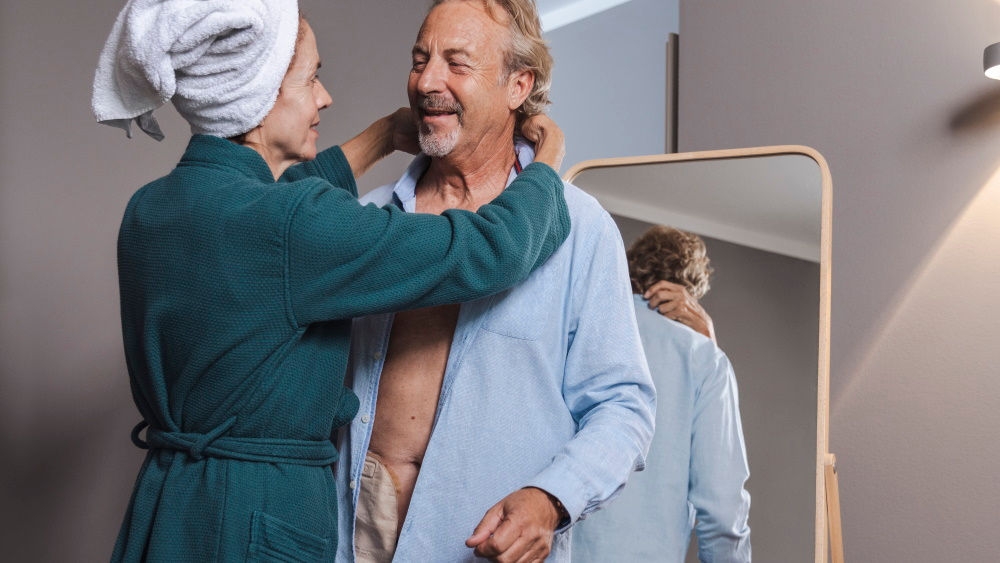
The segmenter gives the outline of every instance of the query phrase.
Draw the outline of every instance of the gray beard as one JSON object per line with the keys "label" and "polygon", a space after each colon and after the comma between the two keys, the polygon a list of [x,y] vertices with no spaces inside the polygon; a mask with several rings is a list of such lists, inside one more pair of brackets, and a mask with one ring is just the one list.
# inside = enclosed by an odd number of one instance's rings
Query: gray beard
{"label": "gray beard", "polygon": [[421,125],[418,132],[418,141],[422,152],[429,156],[437,158],[445,157],[452,152],[457,144],[459,134],[459,130],[456,128],[447,133],[435,133],[425,126]]}

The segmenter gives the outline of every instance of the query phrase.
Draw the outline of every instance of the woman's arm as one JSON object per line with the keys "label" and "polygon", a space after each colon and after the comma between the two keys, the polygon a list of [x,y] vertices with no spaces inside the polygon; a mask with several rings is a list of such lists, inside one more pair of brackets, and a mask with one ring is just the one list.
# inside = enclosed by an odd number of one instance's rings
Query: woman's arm
{"label": "woman's arm", "polygon": [[[315,176],[322,178],[334,186],[346,190],[357,198],[357,188],[354,180],[362,175],[381,159],[397,150],[415,154],[419,151],[416,126],[409,109],[401,108],[391,114],[383,117],[375,121],[360,133],[342,145],[328,148],[318,154],[316,159],[290,167],[281,177],[281,182],[291,182]],[[341,166],[342,158],[346,158],[352,178],[345,178]]]}
{"label": "woman's arm", "polygon": [[[359,178],[377,162],[397,150],[413,154],[418,153],[417,127],[409,108],[400,108],[393,113],[377,120],[360,133],[340,146],[355,178]],[[558,172],[565,154],[564,134],[555,122],[546,115],[540,114],[527,119],[521,126],[521,134],[536,145],[534,162],[544,163]],[[311,176],[320,176],[335,186],[352,191],[350,186],[344,185],[341,178],[331,176],[330,158],[335,152],[336,146],[319,153],[315,160],[291,167],[282,175],[282,181],[295,181]],[[357,194],[356,187],[352,193]]]}
{"label": "woman's arm", "polygon": [[377,162],[397,150],[415,154],[419,151],[416,125],[408,108],[400,108],[393,113],[377,120],[356,136],[340,146],[350,165],[355,178],[359,178]]}
{"label": "woman's arm", "polygon": [[[292,316],[298,324],[467,301],[490,295],[519,283],[554,252],[568,235],[570,222],[561,179],[548,165],[532,163],[492,202],[479,208],[477,213],[452,209],[440,214],[407,213],[393,206],[360,205],[348,192],[321,185],[319,178],[303,182],[303,196],[295,205],[286,230],[286,273]],[[342,175],[350,175],[346,161],[341,159]]]}

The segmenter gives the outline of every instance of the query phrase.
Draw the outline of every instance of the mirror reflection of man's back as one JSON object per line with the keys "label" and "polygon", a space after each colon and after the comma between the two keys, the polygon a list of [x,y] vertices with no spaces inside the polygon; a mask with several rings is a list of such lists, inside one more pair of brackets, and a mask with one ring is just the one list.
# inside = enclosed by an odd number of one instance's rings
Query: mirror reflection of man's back
{"label": "mirror reflection of man's back", "polygon": [[[627,253],[637,324],[658,395],[655,436],[647,458],[647,471],[633,476],[624,492],[604,510],[578,525],[574,537],[574,560],[582,563],[616,561],[656,561],[683,563],[693,528],[697,539],[699,561],[746,563],[752,560],[749,521],[750,497],[744,486],[749,474],[741,424],[736,380],[731,363],[712,338],[712,321],[697,302],[708,290],[711,270],[704,243],[699,236],[669,227],[655,225],[631,244]],[[666,289],[670,303],[661,301],[662,295],[647,302],[642,296]]]}

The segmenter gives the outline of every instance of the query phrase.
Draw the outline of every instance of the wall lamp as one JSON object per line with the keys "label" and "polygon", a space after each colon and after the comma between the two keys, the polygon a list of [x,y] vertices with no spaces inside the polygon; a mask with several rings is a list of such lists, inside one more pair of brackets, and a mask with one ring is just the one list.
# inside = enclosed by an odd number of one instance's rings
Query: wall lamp
{"label": "wall lamp", "polygon": [[985,48],[983,56],[983,66],[985,75],[989,78],[1000,80],[1000,42],[989,45],[989,46]]}

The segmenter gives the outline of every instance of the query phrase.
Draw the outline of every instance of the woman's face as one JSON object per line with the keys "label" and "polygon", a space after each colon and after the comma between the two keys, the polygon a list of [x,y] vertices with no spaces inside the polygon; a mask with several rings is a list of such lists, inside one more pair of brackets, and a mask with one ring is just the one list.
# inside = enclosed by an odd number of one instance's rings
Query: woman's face
{"label": "woman's face", "polygon": [[301,37],[297,43],[295,55],[283,80],[274,106],[258,127],[247,134],[246,143],[259,149],[277,178],[289,166],[296,163],[314,159],[317,153],[316,142],[318,138],[316,127],[320,121],[319,112],[332,104],[332,98],[319,80],[318,70],[321,65],[315,37],[309,25],[303,21]]}

